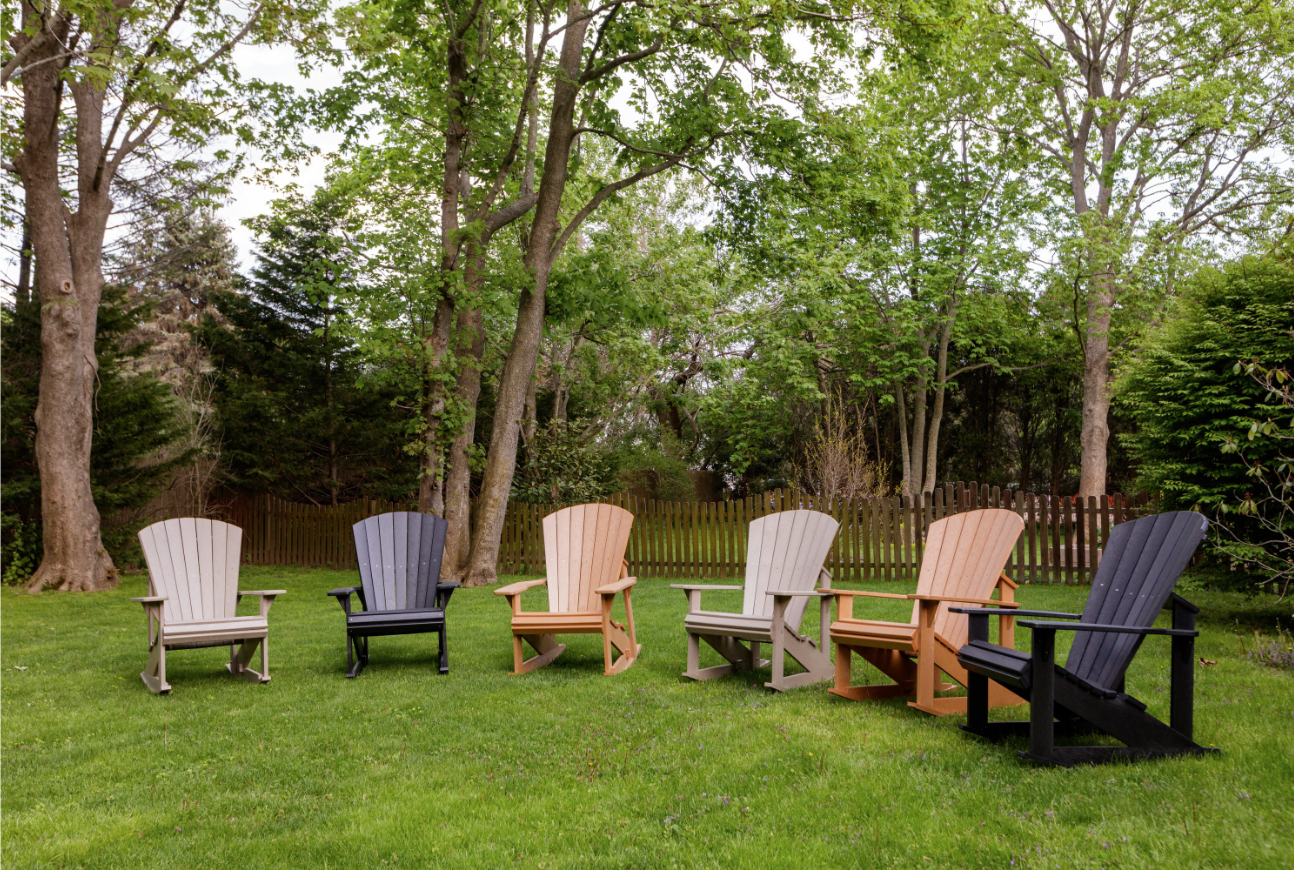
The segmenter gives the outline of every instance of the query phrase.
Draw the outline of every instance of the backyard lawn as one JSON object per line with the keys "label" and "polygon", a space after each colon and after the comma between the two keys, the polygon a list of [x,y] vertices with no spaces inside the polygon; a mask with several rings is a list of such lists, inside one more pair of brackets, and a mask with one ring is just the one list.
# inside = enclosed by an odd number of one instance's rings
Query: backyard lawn
{"label": "backyard lawn", "polygon": [[[270,685],[251,685],[225,676],[226,649],[179,651],[168,655],[169,697],[151,695],[138,678],[147,658],[143,612],[129,597],[146,594],[146,578],[132,575],[113,593],[28,595],[5,589],[2,601],[2,855],[4,868],[352,866],[606,868],[702,867],[1276,868],[1294,865],[1294,673],[1272,671],[1245,658],[1255,630],[1288,623],[1294,603],[1253,602],[1233,594],[1190,593],[1203,610],[1197,654],[1218,664],[1197,669],[1196,739],[1223,748],[1222,756],[1067,770],[1033,769],[1007,748],[982,744],[958,731],[956,718],[936,720],[892,702],[853,703],[829,695],[824,684],[776,695],[763,688],[764,673],[698,684],[685,681],[684,596],[662,580],[641,580],[633,596],[642,657],[625,675],[603,677],[600,635],[571,637],[567,654],[539,672],[513,678],[507,606],[488,589],[459,590],[449,608],[451,674],[435,673],[433,635],[373,639],[371,664],[358,680],[346,681],[342,613],[326,590],[355,582],[351,573],[320,570],[244,568],[240,587],[288,589],[270,612]],[[1154,637],[1133,662],[1128,689],[1167,719],[1168,642]],[[1080,610],[1087,588],[1025,586],[1017,597],[1028,608]],[[706,607],[739,609],[740,593],[710,593]],[[868,601],[881,618],[907,617],[902,603]],[[531,591],[526,607],[542,607],[543,591]],[[911,592],[909,583],[867,587]]]}

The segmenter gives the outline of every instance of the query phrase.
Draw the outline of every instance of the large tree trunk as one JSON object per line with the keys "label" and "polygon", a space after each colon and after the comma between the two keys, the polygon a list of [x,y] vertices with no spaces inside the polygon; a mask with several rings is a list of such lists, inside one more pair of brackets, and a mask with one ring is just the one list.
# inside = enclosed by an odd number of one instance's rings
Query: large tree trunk
{"label": "large tree trunk", "polygon": [[[101,267],[102,244],[112,204],[107,195],[108,179],[93,187],[83,181],[78,187],[78,212],[69,215],[61,197],[59,179],[59,65],[52,59],[66,37],[66,19],[55,17],[50,25],[58,36],[32,52],[23,74],[24,142],[15,164],[23,180],[36,264],[37,290],[41,303],[41,366],[36,421],[35,451],[40,473],[44,559],[26,587],[33,592],[48,587],[71,592],[114,587],[118,573],[100,538],[100,516],[93,499],[90,482],[93,395],[98,369],[95,347],[97,313],[103,286]],[[94,111],[96,94],[84,84],[85,93],[78,95],[78,148],[81,165],[97,163],[101,115],[86,117],[85,110]],[[28,23],[39,29],[39,20],[29,7],[23,9]],[[97,96],[101,112],[102,91]]]}
{"label": "large tree trunk", "polygon": [[554,248],[559,228],[561,203],[567,178],[570,153],[574,140],[574,117],[585,36],[590,19],[582,14],[581,0],[570,0],[561,54],[555,77],[551,119],[534,218],[524,263],[534,283],[521,291],[516,328],[500,381],[490,445],[473,532],[469,568],[464,585],[477,586],[495,583],[499,547],[511,484],[515,468],[520,419],[530,379],[534,374],[544,322],[545,293],[556,252]]}
{"label": "large tree trunk", "polygon": [[1094,286],[1089,299],[1087,315],[1087,328],[1083,346],[1084,360],[1082,422],[1080,441],[1080,473],[1079,496],[1084,497],[1105,495],[1107,483],[1107,449],[1109,433],[1108,417],[1111,400],[1110,387],[1109,333],[1114,295],[1110,286],[1112,279],[1107,275],[1104,281]]}
{"label": "large tree trunk", "polygon": [[450,445],[447,463],[444,516],[448,523],[442,573],[443,579],[460,581],[468,566],[471,529],[469,451],[474,441],[476,411],[481,385],[481,372],[485,341],[481,312],[475,301],[479,296],[482,279],[482,255],[474,251],[465,266],[465,282],[468,296],[460,308],[455,338],[456,352],[460,365],[457,381],[457,400],[464,417],[462,426]]}

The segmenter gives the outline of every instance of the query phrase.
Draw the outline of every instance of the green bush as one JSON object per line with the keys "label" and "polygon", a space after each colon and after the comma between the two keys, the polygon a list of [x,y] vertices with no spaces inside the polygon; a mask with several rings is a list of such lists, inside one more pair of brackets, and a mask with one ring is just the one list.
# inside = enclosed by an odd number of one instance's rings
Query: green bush
{"label": "green bush", "polygon": [[617,491],[614,466],[608,453],[594,445],[582,442],[577,433],[561,422],[554,421],[539,430],[526,446],[526,457],[514,476],[511,499],[522,503],[571,505],[598,501]]}
{"label": "green bush", "polygon": [[[1274,439],[1249,441],[1250,431],[1271,417],[1270,395],[1260,382],[1236,370],[1239,362],[1257,361],[1266,368],[1294,366],[1294,263],[1287,257],[1247,258],[1195,275],[1164,325],[1150,336],[1135,359],[1120,376],[1119,401],[1140,423],[1140,429],[1125,439],[1139,465],[1140,482],[1145,491],[1159,494],[1163,510],[1200,510],[1215,521],[1221,519],[1235,536],[1254,543],[1262,534],[1256,518],[1238,513],[1255,488],[1251,466],[1279,462],[1279,443]],[[1215,526],[1209,538],[1215,554],[1228,564],[1234,561],[1229,552],[1236,542]],[[1264,572],[1239,571],[1219,576],[1233,576],[1235,585],[1265,584]],[[1244,455],[1223,448],[1244,440]]]}

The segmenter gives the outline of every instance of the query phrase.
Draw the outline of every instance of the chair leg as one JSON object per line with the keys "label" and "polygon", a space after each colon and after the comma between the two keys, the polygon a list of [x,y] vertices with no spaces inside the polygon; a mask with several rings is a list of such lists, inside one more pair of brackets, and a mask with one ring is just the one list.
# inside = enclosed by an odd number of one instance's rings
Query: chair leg
{"label": "chair leg", "polygon": [[165,647],[159,634],[150,648],[148,662],[145,669],[141,674],[141,679],[151,692],[158,694],[170,693],[170,687],[166,680],[165,665]]}
{"label": "chair leg", "polygon": [[1025,757],[1042,764],[1056,764],[1054,749],[1055,685],[1054,654],[1055,630],[1045,630],[1040,627],[1033,630],[1032,653],[1032,675],[1030,719],[1030,748],[1028,753],[1020,753]]}
{"label": "chair leg", "polygon": [[[915,681],[916,665],[897,650],[856,647],[836,643],[835,682],[828,692],[852,700],[880,700],[912,695]],[[889,684],[879,684],[860,686],[852,686],[851,658],[855,653],[896,682]]]}
{"label": "chair leg", "polygon": [[[516,675],[532,671],[551,662],[565,651],[567,645],[557,643],[554,634],[514,635],[514,669],[512,673]],[[533,647],[538,654],[527,661],[524,657],[523,639]]]}
{"label": "chair leg", "polygon": [[230,673],[244,680],[255,683],[261,683],[270,681],[268,675],[252,669],[248,666],[258,646],[262,646],[262,668],[267,667],[268,655],[263,645],[267,638],[250,638],[242,641],[236,648],[231,645],[231,661],[227,668]]}
{"label": "chair leg", "polygon": [[[367,639],[354,636],[348,634],[348,663],[349,667],[346,675],[347,679],[353,679],[360,674],[368,662],[367,649]],[[352,649],[354,654],[352,657]]]}
{"label": "chair leg", "polygon": [[447,674],[449,670],[448,662],[447,641],[446,627],[442,625],[439,630],[439,674]]}

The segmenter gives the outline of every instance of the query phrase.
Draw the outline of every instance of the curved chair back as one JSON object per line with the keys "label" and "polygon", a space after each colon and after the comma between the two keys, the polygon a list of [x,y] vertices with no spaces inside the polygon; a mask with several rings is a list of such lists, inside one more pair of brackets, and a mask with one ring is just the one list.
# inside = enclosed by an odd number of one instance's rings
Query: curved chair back
{"label": "curved chair back", "polygon": [[434,515],[415,512],[391,512],[367,518],[352,526],[366,611],[414,610],[434,607],[448,522]]}
{"label": "curved chair back", "polygon": [[601,604],[595,589],[620,579],[634,514],[621,508],[604,504],[584,504],[566,508],[545,516],[543,522],[549,613],[601,612]]}
{"label": "curved chair back", "polygon": [[[1208,520],[1198,512],[1181,511],[1143,517],[1114,527],[1103,551],[1082,616],[1082,622],[1149,627],[1167,603],[1175,585],[1208,530]],[[1112,689],[1119,685],[1144,636],[1105,632],[1077,632],[1066,663],[1066,669],[1093,684]]]}
{"label": "curved chair back", "polygon": [[[792,510],[773,513],[753,521],[749,525],[745,587],[743,599],[743,615],[771,617],[773,613],[773,598],[766,593],[770,590],[808,591],[814,588],[839,526],[838,522],[827,514],[810,510]],[[785,622],[797,632],[810,598],[797,595],[786,608]]]}
{"label": "curved chair back", "polygon": [[142,529],[138,534],[149,573],[149,590],[151,595],[164,595],[163,613],[167,623],[189,622],[224,619],[235,616],[236,612],[242,530],[238,527],[219,521],[201,518],[178,518],[155,523]]}
{"label": "curved chair back", "polygon": [[[947,595],[966,598],[989,599],[1024,526],[1024,520],[1013,511],[1002,509],[980,509],[957,514],[932,523],[928,529],[916,593],[927,595]],[[967,605],[944,603],[938,605],[933,625],[936,634],[958,648],[968,641],[968,616],[948,612],[949,607]],[[914,603],[912,621],[915,625],[919,619],[919,603]]]}

